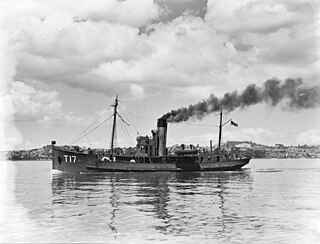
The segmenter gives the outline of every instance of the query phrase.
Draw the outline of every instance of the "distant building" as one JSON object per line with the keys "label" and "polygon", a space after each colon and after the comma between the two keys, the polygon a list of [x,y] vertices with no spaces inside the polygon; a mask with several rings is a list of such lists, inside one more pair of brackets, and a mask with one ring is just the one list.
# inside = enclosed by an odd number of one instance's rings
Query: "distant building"
{"label": "distant building", "polygon": [[243,143],[235,145],[236,148],[242,149],[246,149],[251,148],[251,144],[249,143]]}

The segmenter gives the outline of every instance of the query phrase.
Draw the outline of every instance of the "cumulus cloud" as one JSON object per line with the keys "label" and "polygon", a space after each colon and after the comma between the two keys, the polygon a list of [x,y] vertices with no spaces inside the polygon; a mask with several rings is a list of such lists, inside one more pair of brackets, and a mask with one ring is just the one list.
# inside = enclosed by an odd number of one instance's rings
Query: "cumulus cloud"
{"label": "cumulus cloud", "polygon": [[157,19],[162,11],[153,0],[139,0],[117,1],[109,1],[99,0],[91,4],[88,5],[86,1],[81,1],[81,4],[75,4],[79,6],[79,16],[85,19],[90,19],[94,21],[104,21],[114,23],[120,23],[128,25],[141,26],[146,24],[152,20]]}
{"label": "cumulus cloud", "polygon": [[6,120],[12,119],[17,122],[28,122],[39,121],[46,117],[52,117],[52,115],[56,113],[60,113],[62,104],[57,98],[57,92],[38,91],[34,88],[25,84],[22,82],[17,81],[12,83],[12,86],[10,90],[4,98],[5,110],[5,116]]}
{"label": "cumulus cloud", "polygon": [[268,129],[264,128],[240,128],[242,129],[238,129],[230,131],[226,131],[224,134],[224,138],[227,140],[251,141],[258,143],[264,143],[268,145],[272,145],[279,141],[282,142],[284,141],[286,136],[279,133],[276,133]]}
{"label": "cumulus cloud", "polygon": [[232,0],[227,3],[220,1],[208,1],[208,12],[206,16],[206,20],[213,22],[213,23],[218,31],[236,34],[249,32],[256,33],[269,34],[277,31],[283,28],[290,28],[298,24],[308,23],[312,19],[313,9],[312,5],[306,1],[279,1],[275,0],[271,1],[263,1],[259,0],[255,1],[250,0],[240,1]]}
{"label": "cumulus cloud", "polygon": [[320,130],[312,129],[307,131],[299,133],[296,139],[297,144],[318,145],[320,145]]}
{"label": "cumulus cloud", "polygon": [[[147,98],[158,93],[170,98],[199,99],[208,97],[213,92],[219,96],[236,88],[240,90],[252,83],[259,85],[266,80],[276,76],[283,81],[289,77],[301,77],[307,85],[314,84],[319,78],[318,41],[316,7],[303,0],[286,1],[282,0],[208,1],[206,10],[196,13],[189,11],[168,17],[168,8],[174,6],[163,0],[155,1],[149,0],[105,1],[99,0],[92,3],[83,0],[79,1],[36,1],[28,0],[16,4],[11,1],[0,1],[1,30],[1,63],[5,74],[1,74],[4,83],[10,83],[3,89],[10,98],[8,103],[15,115],[15,119],[53,125],[56,120],[55,115],[81,123],[82,119],[71,111],[62,113],[62,105],[57,92],[40,90],[34,91],[35,84],[51,88],[60,83],[73,88],[81,88],[91,92],[99,92],[108,96],[118,94],[135,100]],[[26,89],[21,91],[17,82],[23,82]],[[49,107],[48,112],[41,108],[42,104]],[[196,4],[193,0],[185,0],[190,4]],[[45,102],[41,95],[49,97]],[[23,94],[18,98],[14,93]],[[30,108],[25,104],[31,104]]]}
{"label": "cumulus cloud", "polygon": [[48,127],[65,123],[77,125],[82,124],[88,124],[94,119],[87,116],[78,116],[71,111],[65,114],[62,109],[62,103],[59,98],[57,91],[46,91],[37,89],[22,82],[16,81],[11,84],[11,88],[7,94],[3,97],[4,110],[4,114],[2,118],[5,122],[26,123],[35,122],[43,126]]}
{"label": "cumulus cloud", "polygon": [[26,140],[25,140],[20,136],[21,137],[17,136],[19,137],[9,137],[5,138],[5,146],[2,147],[2,150],[6,151],[7,150],[14,150],[17,148],[23,148],[28,149],[35,148],[43,146],[44,145],[36,144],[33,142]]}
{"label": "cumulus cloud", "polygon": [[[263,1],[209,1],[205,18],[198,17],[187,12],[171,21],[159,21],[162,9],[153,1],[97,1],[93,4],[83,1],[76,3],[72,1],[30,1],[23,7],[19,6],[15,9],[7,2],[6,7],[12,10],[3,22],[8,31],[8,49],[13,50],[16,65],[14,78],[28,83],[30,80],[48,83],[61,82],[72,87],[80,87],[90,91],[101,92],[108,94],[130,94],[133,86],[141,86],[145,92],[154,87],[162,89],[170,86],[173,93],[182,88],[190,88],[187,95],[193,95],[193,87],[205,86],[223,92],[231,89],[236,81],[240,88],[249,83],[261,83],[265,80],[275,76],[283,79],[294,76],[299,77],[301,72],[307,77],[303,77],[307,82],[316,75],[316,67],[308,69],[307,74],[303,66],[311,66],[317,61],[314,17],[308,4],[295,1],[290,4],[285,1],[273,1],[267,3]],[[143,34],[138,30],[143,25],[147,29]]]}
{"label": "cumulus cloud", "polygon": [[[9,9],[20,15],[30,14],[34,14],[42,21],[46,21],[48,17],[52,16],[56,17],[60,17],[60,24],[64,23],[67,20],[71,20],[80,23],[89,20],[100,22],[101,21],[118,24],[124,24],[134,26],[139,26],[144,25],[159,17],[161,13],[161,10],[157,4],[152,0],[129,0],[123,1],[111,0],[107,1],[101,0],[95,0],[93,4],[83,0],[53,1],[49,0],[37,1],[39,0],[27,0],[29,1],[24,1],[19,4],[13,4],[8,1],[2,1],[2,6],[8,10]],[[67,17],[73,17],[70,19]]]}
{"label": "cumulus cloud", "polygon": [[[12,75],[14,79],[26,82],[33,80],[49,83],[56,82],[62,82],[68,85],[82,87],[89,90],[100,90],[105,87],[99,83],[107,83],[105,91],[109,88],[110,83],[115,83],[114,76],[106,74],[102,76],[96,75],[95,68],[117,61],[128,62],[132,59],[138,59],[150,53],[150,48],[138,35],[139,31],[138,26],[143,25],[158,17],[160,9],[157,4],[150,0],[140,1],[130,0],[128,1],[96,1],[93,5],[85,1],[40,1],[26,1],[17,6],[6,1],[2,2],[2,17],[1,21],[3,36],[6,36],[6,44],[1,50],[11,50],[11,57],[16,62],[12,65],[15,70]],[[86,82],[83,78],[89,78]]]}
{"label": "cumulus cloud", "polygon": [[234,44],[237,50],[247,53],[251,49],[254,53],[255,61],[268,67],[268,65],[277,64],[284,65],[280,68],[287,68],[291,66],[309,66],[318,61],[316,50],[318,45],[318,41],[315,32],[317,28],[316,16],[317,8],[308,1],[256,1],[249,0],[245,1],[229,1],[227,3],[220,1],[208,1],[208,12],[206,16],[206,21],[220,33],[223,33],[231,37],[230,42]]}
{"label": "cumulus cloud", "polygon": [[210,140],[212,140],[214,145],[218,143],[217,135],[212,133],[202,133],[204,134],[194,135],[182,138],[180,142],[175,142],[178,143],[196,144],[203,145],[209,145]]}
{"label": "cumulus cloud", "polygon": [[[276,133],[271,130],[264,128],[260,127],[258,128],[239,128],[228,130],[224,130],[222,135],[223,137],[223,142],[232,141],[250,141],[267,145],[273,145],[280,142],[286,144],[290,143],[293,139],[295,140],[294,136],[278,133]],[[212,140],[214,145],[218,143],[218,133],[204,133],[202,134],[190,136],[184,138],[179,142],[205,145],[209,145],[209,141]]]}

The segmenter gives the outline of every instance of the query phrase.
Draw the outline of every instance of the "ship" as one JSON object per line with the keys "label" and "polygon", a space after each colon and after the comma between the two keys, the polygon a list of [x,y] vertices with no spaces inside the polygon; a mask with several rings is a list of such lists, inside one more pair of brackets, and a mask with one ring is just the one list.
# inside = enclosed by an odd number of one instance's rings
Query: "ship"
{"label": "ship", "polygon": [[167,144],[167,131],[168,123],[166,119],[160,117],[157,121],[157,129],[152,131],[152,136],[138,136],[134,154],[122,154],[117,151],[114,145],[117,118],[118,114],[117,109],[119,101],[117,95],[113,107],[114,107],[112,132],[111,137],[111,150],[107,153],[96,153],[89,150],[85,152],[81,151],[76,147],[69,149],[56,145],[56,141],[51,141],[52,149],[52,169],[71,173],[102,172],[143,172],[166,171],[182,172],[186,171],[190,172],[203,171],[226,171],[239,170],[244,166],[248,164],[250,160],[250,156],[238,157],[229,154],[221,145],[221,140],[222,128],[226,123],[222,124],[222,108],[220,114],[219,137],[218,149],[213,150],[212,145],[212,141],[210,141],[210,150],[206,151],[202,151],[193,146],[187,147],[183,145],[179,147],[172,147],[168,151]]}

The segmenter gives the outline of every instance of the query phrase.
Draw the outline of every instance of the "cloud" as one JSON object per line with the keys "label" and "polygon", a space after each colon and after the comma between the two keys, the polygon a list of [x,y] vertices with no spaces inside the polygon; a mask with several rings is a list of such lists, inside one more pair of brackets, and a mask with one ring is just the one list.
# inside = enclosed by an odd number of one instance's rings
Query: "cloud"
{"label": "cloud", "polygon": [[[260,143],[266,145],[273,145],[277,143],[282,143],[287,144],[294,140],[295,140],[295,136],[278,133],[276,133],[271,130],[264,128],[260,127],[258,128],[238,128],[234,129],[224,130],[222,134],[223,140],[224,143],[228,141],[251,141],[256,143]],[[209,145],[209,141],[212,140],[214,145],[218,143],[218,133],[205,133],[186,137],[181,139],[180,143],[189,143],[203,145]]]}
{"label": "cloud", "polygon": [[268,145],[272,145],[278,142],[282,142],[284,141],[286,136],[279,133],[276,133],[268,129],[264,128],[243,128],[234,130],[232,130],[224,132],[224,138],[227,142],[227,140],[233,141],[231,140],[247,141],[251,141],[257,143],[264,143]]}
{"label": "cloud", "polygon": [[19,5],[10,3],[10,1],[3,1],[1,5],[7,10],[13,11],[19,15],[33,14],[44,22],[48,20],[48,17],[53,16],[60,20],[56,17],[60,17],[61,24],[70,18],[63,18],[69,16],[70,16],[72,21],[77,23],[81,23],[89,20],[99,22],[105,22],[135,26],[140,26],[146,24],[154,19],[157,19],[161,13],[161,8],[152,0],[129,0],[123,1],[111,0],[107,1],[101,0],[95,0],[94,3],[88,3],[87,1],[83,0],[54,1],[48,0],[39,1],[35,0],[21,1]]}
{"label": "cloud", "polygon": [[220,1],[208,1],[208,12],[206,16],[206,20],[212,22],[218,31],[236,34],[252,32],[253,33],[269,34],[273,32],[276,32],[284,28],[290,28],[296,25],[307,23],[313,18],[313,7],[310,3],[302,1],[281,1],[273,0],[267,2],[259,0],[255,1],[251,0],[241,1],[232,0],[227,3]]}
{"label": "cloud", "polygon": [[311,129],[311,130],[306,131],[299,133],[296,139],[297,144],[317,145],[320,145],[320,130]]}
{"label": "cloud", "polygon": [[194,144],[198,144],[202,146],[207,145],[209,145],[210,140],[213,140],[213,144],[217,144],[218,142],[217,135],[212,133],[202,133],[204,134],[194,135],[182,138],[180,142],[178,143]]}
{"label": "cloud", "polygon": [[19,38],[17,41],[21,41],[25,46],[18,57],[18,61],[16,79],[34,79],[43,80],[49,82],[61,82],[66,81],[68,77],[73,77],[90,74],[95,75],[95,69],[101,65],[112,64],[112,62],[121,61],[127,62],[133,59],[138,59],[143,56],[147,55],[151,48],[138,38],[138,30],[129,26],[113,25],[106,23],[101,23],[95,24],[90,22],[84,24],[80,27],[75,26],[75,24],[71,24],[68,28],[51,32],[49,38],[46,33],[41,33],[38,29],[46,29],[46,24],[42,24],[38,27],[33,26],[30,30],[25,30],[27,33],[18,34]]}
{"label": "cloud", "polygon": [[303,81],[300,79],[288,79],[283,82],[275,78],[265,82],[262,87],[257,87],[254,83],[246,87],[240,95],[237,90],[224,94],[224,96],[219,99],[213,93],[205,101],[204,99],[195,104],[190,104],[189,106],[176,109],[166,113],[161,118],[166,119],[168,122],[177,123],[191,119],[202,119],[209,114],[220,111],[220,109],[224,109],[224,111],[231,112],[239,108],[243,108],[265,102],[271,106],[286,105],[288,110],[293,110],[313,108],[320,106],[319,86],[309,87],[302,87]]}
{"label": "cloud", "polygon": [[[199,92],[193,92],[194,88],[207,87],[207,95],[213,90],[223,93],[233,88],[236,82],[239,89],[249,83],[261,83],[265,80],[275,76],[281,79],[303,75],[306,82],[311,82],[316,75],[317,47],[314,18],[309,5],[296,2],[288,3],[284,1],[271,2],[255,1],[234,2],[208,1],[208,10],[204,19],[187,12],[169,21],[153,21],[161,16],[161,8],[152,1],[96,1],[93,5],[85,1],[76,4],[72,1],[30,1],[21,6],[15,6],[6,2],[4,5],[8,10],[3,21],[4,31],[7,37],[7,49],[11,52],[15,68],[13,78],[29,84],[36,81],[49,84],[60,82],[70,86],[111,95],[118,94],[131,94],[133,86],[145,91],[153,90],[162,91],[169,87],[172,95],[186,87],[185,96],[197,96]],[[146,33],[140,33],[139,27],[145,25]],[[130,11],[135,3],[135,11]]]}
{"label": "cloud", "polygon": [[16,81],[11,84],[11,88],[3,99],[4,109],[4,113],[2,119],[7,123],[13,122],[18,123],[28,123],[35,122],[45,127],[49,127],[62,124],[86,125],[93,121],[93,117],[85,116],[78,116],[71,111],[67,113],[63,112],[62,107],[62,103],[59,98],[57,91],[46,91],[35,88],[19,81]]}
{"label": "cloud", "polygon": [[3,150],[14,150],[18,148],[22,148],[27,149],[35,148],[43,146],[43,145],[33,143],[33,142],[26,140],[24,140],[21,136],[19,137],[9,137],[5,138],[5,145],[3,148]]}
{"label": "cloud", "polygon": [[256,51],[256,61],[263,63],[276,63],[284,65],[307,66],[317,61],[317,54],[315,53],[318,43],[315,33],[317,27],[315,11],[315,6],[308,2],[304,1],[256,1],[249,0],[245,1],[228,1],[227,6],[221,1],[208,1],[208,12],[206,16],[206,21],[220,33],[223,33],[232,37],[231,41],[237,49],[242,51],[251,49]]}
{"label": "cloud", "polygon": [[39,90],[27,85],[22,82],[17,81],[12,83],[12,86],[10,90],[4,98],[5,110],[5,117],[7,121],[12,119],[17,122],[26,122],[39,121],[46,116],[53,117],[51,116],[57,113],[60,113],[62,104],[57,98],[58,95],[57,92],[51,92]]}
{"label": "cloud", "polygon": [[120,23],[128,25],[139,26],[144,25],[153,20],[158,18],[161,14],[161,10],[156,3],[152,0],[138,0],[116,1],[109,1],[100,0],[88,5],[86,1],[81,1],[83,2],[75,4],[79,6],[79,16],[85,19],[89,19],[95,21],[105,21],[111,23]]}
{"label": "cloud", "polygon": [[[51,87],[56,83],[62,83],[68,86],[111,95],[119,94],[135,99],[147,98],[151,94],[162,93],[175,98],[205,98],[214,91],[218,96],[236,88],[241,89],[249,83],[260,84],[266,80],[276,76],[280,79],[291,77],[302,77],[307,84],[314,83],[319,76],[317,67],[319,63],[316,51],[318,47],[317,41],[315,17],[309,4],[302,1],[273,1],[269,2],[259,1],[208,1],[208,8],[204,19],[187,12],[169,21],[161,19],[162,9],[153,1],[97,1],[93,4],[86,1],[33,1],[29,0],[17,6],[7,1],[2,2],[2,11],[1,30],[5,40],[2,48],[7,53],[5,66],[8,72],[5,80],[9,82],[20,81],[31,87],[37,83]],[[40,117],[43,123],[50,123],[50,115]],[[139,29],[143,25],[147,30],[141,33]]]}

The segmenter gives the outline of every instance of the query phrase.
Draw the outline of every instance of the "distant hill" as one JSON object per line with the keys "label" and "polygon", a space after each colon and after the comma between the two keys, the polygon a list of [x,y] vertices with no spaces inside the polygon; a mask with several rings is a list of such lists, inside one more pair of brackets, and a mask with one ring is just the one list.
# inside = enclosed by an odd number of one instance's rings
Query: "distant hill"
{"label": "distant hill", "polygon": [[226,144],[227,147],[230,148],[235,147],[237,145],[247,143],[245,144],[249,144],[252,146],[250,147],[259,146],[263,146],[265,145],[258,144],[251,141],[227,141]]}
{"label": "distant hill", "polygon": [[[267,146],[260,144],[255,143],[251,141],[227,141],[225,144],[228,150],[232,151],[234,153],[249,153],[254,158],[320,158],[320,145],[316,145],[310,146],[306,145],[290,146],[285,146],[282,144],[276,144],[273,146]],[[0,159],[17,160],[50,160],[52,156],[52,145],[47,145],[42,147],[29,150],[16,150],[12,151],[0,152]],[[132,154],[135,150],[134,148],[118,148],[124,153],[128,153]],[[97,153],[105,149],[90,149]],[[82,152],[87,152],[88,149],[83,148]],[[71,146],[64,146],[68,148]],[[77,147],[76,145],[71,147]]]}
{"label": "distant hill", "polygon": [[51,145],[47,145],[40,148],[37,148],[29,150],[15,150],[1,153],[2,158],[12,160],[47,160],[51,159],[52,149]]}

